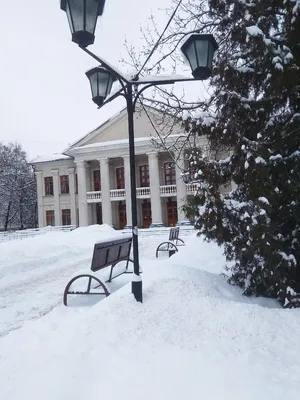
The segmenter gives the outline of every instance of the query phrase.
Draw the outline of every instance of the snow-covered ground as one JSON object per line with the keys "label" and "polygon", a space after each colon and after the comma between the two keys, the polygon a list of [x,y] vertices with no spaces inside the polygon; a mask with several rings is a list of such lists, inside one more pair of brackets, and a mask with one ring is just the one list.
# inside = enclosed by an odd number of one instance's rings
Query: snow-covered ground
{"label": "snow-covered ground", "polygon": [[[160,399],[169,400],[186,399],[275,400],[284,398],[295,400],[300,398],[300,310],[282,310],[275,301],[244,298],[239,289],[228,285],[223,277],[219,275],[224,262],[221,250],[213,244],[204,243],[192,233],[184,238],[186,245],[170,259],[163,255],[155,260],[155,248],[163,239],[157,234],[140,238],[140,252],[143,275],[144,304],[136,303],[130,293],[130,275],[120,277],[107,286],[113,294],[91,307],[65,307],[61,305],[63,289],[70,277],[78,273],[88,272],[94,243],[121,234],[106,226],[94,226],[67,233],[57,232],[26,240],[0,244],[0,297],[0,399],[11,400],[70,400],[86,398],[135,399]],[[109,270],[105,270],[97,275],[106,279]]]}

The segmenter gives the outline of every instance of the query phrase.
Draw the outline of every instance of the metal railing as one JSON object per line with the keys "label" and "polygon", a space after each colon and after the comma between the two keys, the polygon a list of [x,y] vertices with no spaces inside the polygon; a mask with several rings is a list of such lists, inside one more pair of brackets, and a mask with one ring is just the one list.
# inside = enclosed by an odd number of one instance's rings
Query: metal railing
{"label": "metal railing", "polygon": [[13,231],[0,232],[0,243],[2,242],[6,242],[14,240],[20,240],[28,238],[37,237],[35,236],[43,235],[49,232],[58,231],[68,232],[73,230],[76,229],[76,225],[67,225],[63,226],[49,226],[42,228],[36,228],[23,230]]}

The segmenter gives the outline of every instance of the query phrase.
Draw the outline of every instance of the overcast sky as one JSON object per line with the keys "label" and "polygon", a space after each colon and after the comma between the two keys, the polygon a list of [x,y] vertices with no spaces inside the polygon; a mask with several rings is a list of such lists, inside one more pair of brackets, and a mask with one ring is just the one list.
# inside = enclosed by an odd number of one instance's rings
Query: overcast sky
{"label": "overcast sky", "polygon": [[[31,159],[37,155],[63,151],[67,146],[93,129],[122,107],[122,102],[117,100],[99,111],[92,101],[89,84],[84,72],[98,64],[82,51],[72,42],[66,15],[60,8],[60,0],[23,0],[7,1],[2,0],[0,20],[0,47],[1,51],[0,78],[0,138],[0,142],[16,141],[21,143]],[[95,45],[89,48],[123,70],[119,61],[126,53],[124,46],[125,36],[131,44],[139,43],[141,25],[145,25],[152,11],[160,21],[165,22],[167,18],[164,13],[157,10],[171,4],[171,0],[154,0],[150,1],[138,0],[107,0],[103,16],[98,21]]]}

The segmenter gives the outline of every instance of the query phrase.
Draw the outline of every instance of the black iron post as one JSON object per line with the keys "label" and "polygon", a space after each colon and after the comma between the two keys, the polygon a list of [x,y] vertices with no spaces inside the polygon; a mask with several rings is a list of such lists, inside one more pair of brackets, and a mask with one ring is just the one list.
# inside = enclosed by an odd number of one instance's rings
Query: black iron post
{"label": "black iron post", "polygon": [[130,176],[131,186],[131,199],[132,221],[133,250],[134,272],[134,278],[132,281],[132,292],[135,298],[138,302],[142,302],[142,281],[140,277],[138,239],[138,232],[137,209],[136,186],[135,156],[134,133],[134,110],[133,99],[132,84],[127,84],[127,91],[126,96],[128,119],[129,145]]}

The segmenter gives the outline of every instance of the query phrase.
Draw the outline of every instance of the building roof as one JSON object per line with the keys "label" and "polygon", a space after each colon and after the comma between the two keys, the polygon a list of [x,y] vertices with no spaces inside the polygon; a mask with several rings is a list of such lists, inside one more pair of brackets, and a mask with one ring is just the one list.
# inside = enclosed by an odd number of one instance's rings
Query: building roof
{"label": "building roof", "polygon": [[56,153],[52,153],[54,154],[43,155],[39,156],[39,155],[30,161],[31,164],[43,162],[59,161],[60,160],[72,159],[73,158],[64,154]]}

